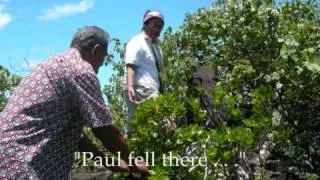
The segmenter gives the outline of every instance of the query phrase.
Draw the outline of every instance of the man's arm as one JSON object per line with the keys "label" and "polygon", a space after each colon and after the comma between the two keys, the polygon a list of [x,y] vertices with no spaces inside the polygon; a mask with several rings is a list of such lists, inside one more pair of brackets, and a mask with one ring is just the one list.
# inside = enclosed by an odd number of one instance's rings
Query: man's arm
{"label": "man's arm", "polygon": [[111,152],[116,154],[116,153],[120,151],[121,153],[121,158],[127,162],[128,162],[129,150],[126,144],[125,145],[125,141],[123,138],[121,133],[118,128],[113,125],[109,125],[107,126],[106,126],[94,128],[92,130],[96,137],[98,137],[106,148]]}
{"label": "man's arm", "polygon": [[[98,137],[106,148],[111,152],[115,154],[115,153],[120,152],[120,155],[121,159],[122,159],[128,163],[129,163],[129,156],[130,152],[128,146],[127,146],[123,137],[121,133],[117,127],[113,125],[110,125],[106,126],[94,128],[92,130],[96,137]],[[130,167],[128,167],[134,170],[139,172],[144,175],[148,175],[148,169],[144,162],[142,162],[138,164],[133,164],[138,166]]]}
{"label": "man's arm", "polygon": [[131,64],[127,64],[126,66],[127,70],[127,83],[128,97],[131,102],[135,104],[137,103],[135,98],[135,94],[134,83],[136,72],[136,65]]}
{"label": "man's arm", "polygon": [[[111,113],[106,107],[104,102],[100,88],[99,80],[98,80],[96,75],[92,73],[84,73],[77,76],[69,81],[73,82],[72,87],[74,88],[72,96],[71,96],[73,103],[77,105],[79,109],[79,116],[82,120],[86,126],[91,127],[96,137],[100,139],[104,146],[110,151],[114,153],[119,152],[121,153],[121,158],[127,162],[128,160],[129,151],[121,133],[120,133],[119,129],[112,125]],[[140,172],[145,175],[149,172],[143,162],[135,168],[134,166],[129,168]]]}
{"label": "man's arm", "polygon": [[106,157],[104,158],[101,160],[104,161],[103,165],[104,165],[109,169],[112,171],[121,172],[128,172],[129,170],[129,168],[127,164],[126,163],[122,163],[122,161],[120,161],[120,166],[115,165],[107,166],[107,162],[113,161],[112,160],[112,158],[107,157],[100,151],[98,149],[87,136],[86,134],[83,134],[80,141],[78,145],[78,151],[83,152],[92,152],[94,156],[95,157]]}

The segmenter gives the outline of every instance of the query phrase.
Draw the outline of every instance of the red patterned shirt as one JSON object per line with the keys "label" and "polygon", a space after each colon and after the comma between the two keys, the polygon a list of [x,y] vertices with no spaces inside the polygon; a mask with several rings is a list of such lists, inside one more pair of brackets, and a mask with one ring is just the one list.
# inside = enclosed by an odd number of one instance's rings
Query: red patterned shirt
{"label": "red patterned shirt", "polygon": [[73,159],[73,153],[77,148],[83,126],[96,127],[110,125],[112,122],[110,114],[105,105],[100,88],[99,81],[91,65],[82,59],[77,49],[71,48],[63,54],[53,57],[44,62],[31,71],[29,75],[22,80],[10,98],[5,108],[0,115],[0,179],[67,179],[70,171]]}

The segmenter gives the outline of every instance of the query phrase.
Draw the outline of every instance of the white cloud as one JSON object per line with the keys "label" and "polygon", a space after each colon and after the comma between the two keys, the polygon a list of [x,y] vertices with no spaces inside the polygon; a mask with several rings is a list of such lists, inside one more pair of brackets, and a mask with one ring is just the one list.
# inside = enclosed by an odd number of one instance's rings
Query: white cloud
{"label": "white cloud", "polygon": [[2,4],[1,3],[8,2],[10,1],[0,1],[0,25],[0,30],[7,26],[12,20],[12,16],[8,13],[7,13],[3,10],[5,10],[5,6],[6,5]]}
{"label": "white cloud", "polygon": [[12,20],[11,14],[10,16],[8,13],[4,13],[0,12],[0,29],[1,29],[8,25]]}
{"label": "white cloud", "polygon": [[46,21],[51,20],[55,20],[60,18],[63,17],[79,13],[83,13],[87,11],[94,6],[94,1],[92,0],[83,0],[76,4],[68,4],[56,6],[52,8],[48,9],[45,9],[43,14],[38,17],[39,20],[44,20]]}

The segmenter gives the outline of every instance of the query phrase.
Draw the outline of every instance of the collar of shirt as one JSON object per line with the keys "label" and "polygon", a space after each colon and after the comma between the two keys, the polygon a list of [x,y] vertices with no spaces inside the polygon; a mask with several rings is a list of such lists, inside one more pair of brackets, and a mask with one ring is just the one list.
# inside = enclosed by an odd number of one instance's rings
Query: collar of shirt
{"label": "collar of shirt", "polygon": [[79,50],[73,47],[70,47],[67,51],[68,54],[72,54],[78,59],[79,59],[83,60],[79,51]]}
{"label": "collar of shirt", "polygon": [[79,62],[76,63],[80,63],[82,64],[86,67],[91,71],[95,73],[94,69],[93,69],[92,65],[82,58],[79,50],[73,47],[71,47],[67,50],[67,54],[72,55],[70,56],[75,56],[72,58]]}

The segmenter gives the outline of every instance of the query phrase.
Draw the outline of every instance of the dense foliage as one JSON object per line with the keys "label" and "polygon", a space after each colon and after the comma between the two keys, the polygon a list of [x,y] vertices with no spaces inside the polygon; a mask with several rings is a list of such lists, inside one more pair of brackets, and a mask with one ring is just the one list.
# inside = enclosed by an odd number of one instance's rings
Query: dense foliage
{"label": "dense foliage", "polygon": [[[187,15],[184,24],[174,33],[170,28],[165,32],[161,45],[167,62],[162,74],[166,92],[154,101],[149,101],[139,106],[135,121],[137,132],[136,136],[130,140],[130,144],[137,154],[143,155],[145,151],[155,152],[155,164],[152,168],[154,174],[151,178],[157,179],[162,178],[194,179],[205,178],[214,179],[218,177],[229,178],[238,176],[262,178],[276,176],[268,173],[268,159],[278,160],[282,166],[277,169],[282,177],[290,178],[319,178],[320,148],[319,120],[320,94],[320,60],[319,56],[320,42],[320,31],[319,8],[316,1],[307,1],[295,0],[278,4],[271,0],[229,0],[218,2],[206,9],[199,9],[197,13]],[[123,61],[119,61],[117,74],[110,80],[112,84],[107,87],[105,91],[111,106],[117,112],[123,112],[114,119],[118,122],[124,122],[123,106],[121,78],[123,71]],[[199,65],[214,68],[216,73],[217,83],[208,94],[200,87],[195,88],[191,82],[193,73]],[[177,156],[184,157],[205,156],[208,160],[206,166],[163,166],[162,155],[171,153]],[[207,107],[200,103],[199,96],[205,93],[212,104],[212,112],[223,115],[210,119]],[[258,154],[260,159],[258,168],[250,170],[250,158],[245,156]],[[169,130],[166,126],[168,122],[175,122],[178,126],[176,130]],[[207,120],[215,121],[219,120],[219,124],[213,127],[207,127]]]}

